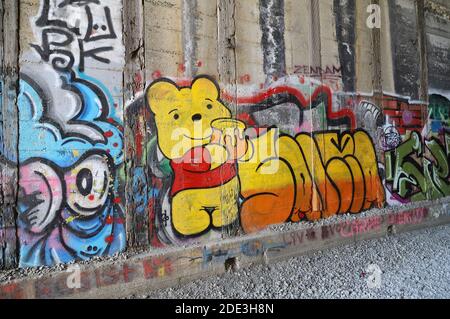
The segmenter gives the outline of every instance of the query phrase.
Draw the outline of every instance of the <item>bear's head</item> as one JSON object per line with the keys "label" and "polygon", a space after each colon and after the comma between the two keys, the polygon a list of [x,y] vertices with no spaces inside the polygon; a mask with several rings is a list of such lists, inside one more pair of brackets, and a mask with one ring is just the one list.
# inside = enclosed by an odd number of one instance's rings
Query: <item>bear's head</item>
{"label": "bear's head", "polygon": [[175,83],[168,79],[161,79],[151,84],[147,90],[146,95],[147,103],[154,116],[156,124],[158,137],[158,143],[161,151],[168,159],[175,159],[183,157],[187,152],[196,147],[204,146],[210,143],[213,132],[211,124],[214,120],[225,118],[231,118],[232,115],[230,111],[220,100],[220,93],[219,88],[214,81],[205,76],[200,76],[193,81],[190,87],[179,87]]}

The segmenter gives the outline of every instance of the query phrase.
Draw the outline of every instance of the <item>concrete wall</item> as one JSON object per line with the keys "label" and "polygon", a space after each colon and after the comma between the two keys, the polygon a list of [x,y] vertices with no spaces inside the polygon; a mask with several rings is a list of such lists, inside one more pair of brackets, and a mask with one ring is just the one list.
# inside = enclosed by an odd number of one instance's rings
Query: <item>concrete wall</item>
{"label": "concrete wall", "polygon": [[[169,247],[212,242],[260,231],[275,224],[315,221],[337,215],[352,214],[414,202],[433,201],[450,195],[449,135],[450,67],[450,8],[443,1],[383,0],[230,0],[100,1],[96,3],[38,0],[21,2],[14,20],[18,25],[18,33],[2,28],[3,51],[9,53],[7,36],[18,40],[15,63],[21,78],[14,80],[14,72],[2,71],[2,111],[9,105],[9,112],[17,117],[18,126],[2,120],[2,127],[16,127],[18,133],[2,130],[2,195],[7,194],[5,185],[16,185],[17,195],[2,201],[0,220],[0,267],[51,265],[113,254],[132,246]],[[382,14],[373,21],[367,8],[374,3]],[[16,86],[8,100],[4,82],[13,80]]]}
{"label": "concrete wall", "polygon": [[[20,74],[16,99],[19,132],[15,147],[18,151],[19,174],[18,197],[15,230],[7,232],[1,246],[17,242],[18,266],[23,267],[61,263],[119,252],[126,248],[125,217],[121,204],[124,200],[120,190],[125,184],[121,180],[124,158],[123,147],[123,83],[124,49],[122,38],[122,0],[114,0],[98,4],[44,0],[40,1],[22,1],[16,4],[19,9],[18,35],[20,40],[18,66]],[[15,159],[7,158],[5,153],[5,163]],[[2,180],[5,184],[13,182]]]}

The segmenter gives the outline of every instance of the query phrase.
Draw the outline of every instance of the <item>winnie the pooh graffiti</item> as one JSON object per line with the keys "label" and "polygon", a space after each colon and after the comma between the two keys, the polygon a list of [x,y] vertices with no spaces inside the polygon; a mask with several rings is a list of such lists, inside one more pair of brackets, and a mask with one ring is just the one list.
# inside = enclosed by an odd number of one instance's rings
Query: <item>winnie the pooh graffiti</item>
{"label": "winnie the pooh graffiti", "polygon": [[171,191],[172,205],[172,221],[175,231],[182,236],[197,236],[205,233],[213,229],[220,229],[233,223],[238,217],[239,182],[237,176],[237,167],[231,153],[227,151],[226,145],[214,144],[212,122],[219,119],[231,118],[231,112],[219,101],[219,90],[213,81],[205,77],[200,77],[193,81],[191,87],[180,88],[174,83],[166,79],[155,82],[149,87],[146,97],[151,110],[154,114],[158,133],[158,144],[162,153],[171,160],[170,165],[174,173],[174,178]]}
{"label": "winnie the pooh graffiti", "polygon": [[207,76],[200,76],[193,80],[191,86],[180,87],[169,79],[161,79],[153,83],[146,91],[147,104],[154,115],[160,152],[168,159],[174,176],[170,193],[172,227],[180,237],[197,237],[214,230],[220,230],[238,220],[244,231],[248,233],[260,230],[270,225],[292,221],[297,222],[303,219],[313,220],[345,213],[357,213],[370,208],[375,204],[381,205],[384,201],[384,190],[379,176],[376,154],[369,135],[362,131],[348,132],[327,132],[312,134],[298,134],[295,138],[289,135],[280,134],[277,128],[259,128],[256,133],[250,135],[246,123],[232,119],[232,113],[220,99],[220,90],[217,84]]}

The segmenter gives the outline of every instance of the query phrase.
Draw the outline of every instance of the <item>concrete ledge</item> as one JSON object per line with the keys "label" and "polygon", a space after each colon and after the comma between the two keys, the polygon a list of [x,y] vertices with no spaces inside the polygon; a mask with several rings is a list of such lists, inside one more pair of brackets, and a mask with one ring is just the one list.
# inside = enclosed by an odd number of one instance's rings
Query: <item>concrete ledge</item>
{"label": "concrete ledge", "polygon": [[37,298],[41,299],[54,298],[118,298],[136,294],[143,294],[148,291],[172,286],[207,276],[220,274],[226,271],[226,264],[238,261],[240,267],[248,267],[253,264],[270,263],[314,251],[393,234],[450,223],[450,214],[447,203],[433,203],[427,207],[408,208],[395,212],[390,212],[380,215],[375,214],[349,220],[278,232],[271,231],[252,236],[241,237],[208,245],[176,249],[162,253],[152,252],[134,256],[126,260],[119,260],[81,265],[81,289],[69,289],[67,283],[69,276],[73,273],[63,272],[55,272],[40,278],[28,277],[0,285],[0,299],[17,298]]}

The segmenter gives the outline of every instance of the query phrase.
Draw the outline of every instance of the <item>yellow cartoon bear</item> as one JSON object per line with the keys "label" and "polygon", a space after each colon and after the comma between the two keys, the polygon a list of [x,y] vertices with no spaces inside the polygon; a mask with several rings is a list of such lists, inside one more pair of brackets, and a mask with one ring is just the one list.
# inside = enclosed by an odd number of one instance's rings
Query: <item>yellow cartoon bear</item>
{"label": "yellow cartoon bear", "polygon": [[231,118],[231,112],[219,101],[219,89],[211,79],[205,76],[196,78],[190,87],[179,87],[173,82],[167,79],[154,82],[148,89],[146,94],[147,102],[154,116],[157,128],[159,149],[170,161],[174,176],[171,190],[172,206],[172,221],[174,229],[179,235],[188,237],[201,235],[208,232],[212,229],[218,230],[235,222],[238,217],[239,183],[235,158],[225,143],[230,141],[229,137],[220,144],[220,137],[213,133],[212,122]]}

